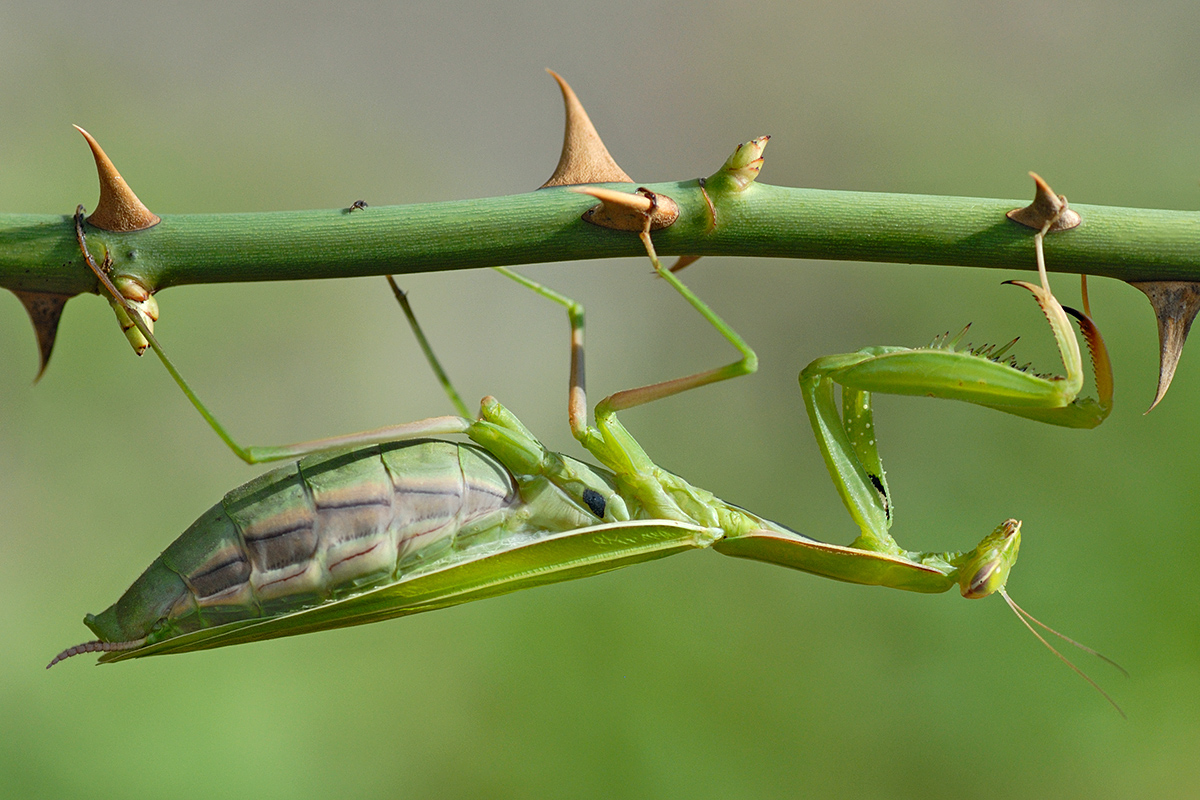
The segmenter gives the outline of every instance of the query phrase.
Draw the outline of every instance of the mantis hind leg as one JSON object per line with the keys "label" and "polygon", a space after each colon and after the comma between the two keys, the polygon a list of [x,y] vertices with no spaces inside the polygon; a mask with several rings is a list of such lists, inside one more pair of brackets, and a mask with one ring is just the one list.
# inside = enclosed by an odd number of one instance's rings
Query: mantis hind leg
{"label": "mantis hind leg", "polygon": [[462,417],[470,417],[471,413],[457,391],[433,350],[417,320],[407,297],[407,293],[401,289],[391,275],[386,275],[387,280],[397,301],[400,305],[421,348],[423,353],[452,404]]}
{"label": "mantis hind leg", "polygon": [[[608,419],[614,412],[635,407],[706,385],[756,372],[758,364],[757,356],[737,332],[686,286],[671,269],[664,267],[657,256],[650,234],[650,218],[648,214],[644,226],[639,235],[657,275],[669,284],[721,334],[741,355],[739,359],[724,366],[669,380],[617,392],[604,398],[596,407],[596,420]],[[571,371],[569,403],[569,418],[572,432],[582,443],[588,438],[586,387],[583,338],[585,313],[582,304],[506,268],[498,266],[495,270],[567,309],[571,327]]]}
{"label": "mantis hind leg", "polygon": [[[648,215],[645,224],[639,235],[657,275],[669,284],[741,354],[741,358],[724,366],[686,376],[615,393],[604,399],[597,407],[597,416],[623,409],[627,409],[709,384],[754,373],[758,366],[757,356],[736,331],[690,290],[675,273],[675,268],[667,269],[660,262],[650,237],[650,219]],[[684,266],[692,262],[681,259],[680,263]]]}
{"label": "mantis hind leg", "polygon": [[435,435],[445,435],[465,432],[472,424],[467,415],[438,417],[373,430],[278,446],[244,446],[238,443],[202,402],[167,355],[144,318],[142,310],[132,303],[117,289],[104,268],[97,264],[87,246],[82,205],[75,215],[76,237],[84,259],[99,281],[153,350],[184,394],[214,431],[239,458],[249,464],[296,458],[318,452]]}

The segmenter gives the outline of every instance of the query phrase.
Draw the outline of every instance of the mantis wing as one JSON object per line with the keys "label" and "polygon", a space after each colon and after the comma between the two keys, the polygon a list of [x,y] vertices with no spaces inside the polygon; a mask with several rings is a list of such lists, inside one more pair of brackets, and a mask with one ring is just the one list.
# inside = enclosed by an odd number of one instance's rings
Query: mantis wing
{"label": "mantis wing", "polygon": [[401,580],[350,596],[274,617],[238,621],[177,636],[140,648],[106,653],[98,660],[101,664],[152,655],[188,652],[369,623],[499,595],[521,589],[595,575],[640,562],[652,560],[687,550],[710,547],[722,534],[720,530],[669,520],[642,520],[596,525],[563,533],[482,548],[448,564],[436,564],[426,571],[407,574]]}

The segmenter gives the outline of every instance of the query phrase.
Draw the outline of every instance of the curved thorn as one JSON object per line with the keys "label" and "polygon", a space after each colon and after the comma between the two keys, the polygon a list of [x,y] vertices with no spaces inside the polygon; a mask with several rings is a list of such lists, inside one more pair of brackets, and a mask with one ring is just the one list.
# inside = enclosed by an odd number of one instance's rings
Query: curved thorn
{"label": "curved thorn", "polygon": [[612,182],[635,182],[615,163],[575,93],[563,78],[552,70],[546,70],[557,81],[562,92],[565,108],[566,120],[563,144],[560,160],[553,174],[540,188],[555,186]]}
{"label": "curved thorn", "polygon": [[1157,391],[1153,402],[1146,413],[1155,408],[1164,397],[1171,384],[1185,343],[1200,306],[1200,283],[1180,281],[1131,282],[1130,284],[1146,294],[1154,309],[1157,319],[1160,344],[1160,367]]}
{"label": "curved thorn", "polygon": [[130,232],[146,229],[162,221],[142,203],[118,172],[99,144],[85,129],[73,125],[84,137],[92,151],[97,168],[100,186],[100,194],[96,209],[88,218],[88,222],[94,226],[111,232]]}
{"label": "curved thorn", "polygon": [[694,263],[701,258],[701,256],[695,255],[681,255],[675,263],[675,264],[668,268],[670,272],[674,273],[678,272]]}
{"label": "curved thorn", "polygon": [[31,292],[12,290],[24,306],[34,327],[39,347],[40,366],[34,382],[38,382],[46,370],[55,342],[58,327],[64,305],[73,295],[43,292]]}
{"label": "curved thorn", "polygon": [[1047,232],[1067,230],[1078,226],[1081,222],[1080,215],[1069,208],[1065,196],[1056,195],[1046,182],[1033,171],[1028,174],[1035,180],[1035,198],[1030,205],[1007,212],[1006,216],[1015,222],[1036,230],[1041,230],[1047,221],[1051,222]]}

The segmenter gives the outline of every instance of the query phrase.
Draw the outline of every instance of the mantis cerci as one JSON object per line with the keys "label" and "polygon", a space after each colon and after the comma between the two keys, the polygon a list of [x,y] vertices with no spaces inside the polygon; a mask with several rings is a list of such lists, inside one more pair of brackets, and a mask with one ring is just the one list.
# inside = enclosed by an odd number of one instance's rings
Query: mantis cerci
{"label": "mantis cerci", "polygon": [[[1030,630],[1034,630],[1004,589],[1022,538],[1020,521],[1008,518],[968,552],[912,552],[891,537],[890,499],[873,432],[872,391],[954,398],[1060,426],[1095,427],[1111,407],[1111,370],[1102,338],[1087,314],[1063,308],[1048,287],[1040,244],[1049,224],[1034,236],[1041,284],[1014,282],[1032,293],[1049,322],[1066,371],[1065,378],[1040,377],[999,359],[1008,348],[957,349],[959,338],[942,337],[926,348],[877,347],[814,361],[799,376],[805,404],[830,475],[862,533],[848,546],[821,542],[720,499],[656,465],[618,420],[615,412],[754,370],[756,356],[728,326],[659,262],[646,224],[640,235],[655,269],[743,354],[741,360],[722,368],[611,395],[599,403],[589,426],[584,382],[583,306],[504,268],[497,270],[567,309],[571,334],[569,421],[573,435],[601,468],[549,451],[499,401],[487,396],[473,420],[448,384],[400,292],[395,290],[426,353],[461,412],[389,428],[282,447],[241,448],[197,405],[231,447],[254,462],[304,456],[228,493],[164,551],[111,608],[84,620],[97,639],[64,650],[47,665],[82,653],[102,651],[101,663],[159,654],[186,652],[377,621],[602,572],[700,547],[848,582],[939,594],[956,585],[967,599],[1001,593]],[[1076,317],[1092,352],[1098,400],[1080,400],[1083,358],[1066,314]],[[134,312],[130,316],[155,349],[159,345]],[[470,444],[427,438],[463,434]],[[833,384],[842,385],[842,413],[834,401]]]}

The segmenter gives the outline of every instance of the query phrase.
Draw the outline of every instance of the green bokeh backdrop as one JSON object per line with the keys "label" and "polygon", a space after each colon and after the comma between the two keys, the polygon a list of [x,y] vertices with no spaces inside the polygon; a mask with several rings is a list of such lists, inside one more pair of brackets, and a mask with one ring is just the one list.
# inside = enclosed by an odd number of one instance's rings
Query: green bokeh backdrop
{"label": "green bokeh backdrop", "polygon": [[[1155,327],[1144,297],[1121,283],[1096,281],[1093,308],[1114,353],[1119,407],[1097,432],[1061,431],[946,402],[880,397],[876,417],[898,509],[896,536],[913,547],[968,547],[1007,515],[1025,519],[1024,549],[1009,588],[1030,611],[1124,663],[1132,679],[1080,658],[1128,711],[1127,722],[1031,639],[1000,603],[857,588],[704,552],[381,625],[91,670],[84,657],[44,672],[53,653],[88,636],[79,619],[110,604],[163,547],[224,492],[258,473],[226,452],[153,360],[132,358],[105,303],[89,295],[68,305],[52,367],[37,387],[35,346],[19,302],[0,296],[0,788],[10,797],[964,797],[1192,797],[1200,775],[1200,615],[1196,598],[1199,363],[1187,352],[1168,400],[1144,418],[1157,370]],[[571,80],[620,164],[639,181],[680,179],[713,171],[737,142],[771,133],[763,181],[828,188],[1026,197],[1032,168],[1076,202],[1191,209],[1200,202],[1200,92],[1195,55],[1200,13],[1194,2],[896,3],[502,4],[444,2],[433,8],[354,3],[85,4],[0,2],[0,210],[64,214],[97,196],[89,155],[70,122],[92,130],[143,199],[159,213],[293,209],[413,202],[529,191],[556,164],[562,111],[546,65]],[[1050,340],[1034,304],[990,270],[713,258],[688,269],[686,280],[759,349],[761,373],[624,415],[652,456],[699,485],[813,535],[846,541],[854,535],[808,433],[794,376],[812,358],[872,344],[916,344],[972,320],[975,340],[1022,336],[1019,355],[1052,365]],[[202,396],[245,442],[278,443],[430,416],[448,410],[381,279],[178,288],[162,294],[161,336]],[[565,427],[566,323],[560,311],[490,272],[406,278],[429,334],[466,397],[496,394],[553,447],[579,454]],[[592,396],[725,362],[732,354],[639,260],[537,266],[526,272],[588,304]],[[1054,282],[1066,303],[1078,298],[1073,277]]]}

